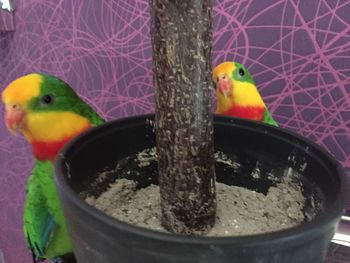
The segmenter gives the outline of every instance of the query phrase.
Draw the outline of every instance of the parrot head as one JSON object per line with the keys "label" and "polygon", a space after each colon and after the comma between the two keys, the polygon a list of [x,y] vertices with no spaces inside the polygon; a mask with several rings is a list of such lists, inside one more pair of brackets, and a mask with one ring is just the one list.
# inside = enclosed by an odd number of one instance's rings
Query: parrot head
{"label": "parrot head", "polygon": [[217,103],[217,112],[219,113],[227,111],[233,107],[242,107],[259,106],[264,107],[264,103],[262,98],[260,95],[258,90],[252,77],[248,71],[242,64],[235,62],[223,62],[214,68],[212,72],[212,78],[216,89]]}
{"label": "parrot head", "polygon": [[2,100],[5,106],[5,114],[4,118],[8,129],[15,134],[18,131],[23,134],[28,141],[32,144],[34,153],[38,159],[53,159],[58,150],[71,138],[91,126],[89,120],[81,114],[85,104],[68,84],[57,78],[52,76],[34,73],[16,79],[5,88],[2,94]]}

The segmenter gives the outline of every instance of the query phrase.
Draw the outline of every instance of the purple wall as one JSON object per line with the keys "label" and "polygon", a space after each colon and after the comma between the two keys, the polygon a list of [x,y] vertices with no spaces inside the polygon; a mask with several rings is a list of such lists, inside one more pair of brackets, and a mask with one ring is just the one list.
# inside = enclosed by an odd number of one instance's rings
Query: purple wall
{"label": "purple wall", "polygon": [[[350,172],[350,8],[350,2],[346,0],[240,0],[215,0],[214,47],[214,63],[233,59],[243,63],[250,69],[275,119],[285,128],[292,129],[324,146],[338,158]],[[1,90],[12,80],[29,72],[40,71],[56,75],[70,83],[83,97],[94,105],[108,119],[149,112],[154,109],[151,70],[151,53],[149,29],[148,0],[107,0],[101,1],[89,0],[18,0],[15,16],[16,30],[12,32],[0,32],[0,84]],[[22,212],[26,180],[32,167],[32,159],[29,146],[22,137],[12,137],[6,129],[1,115],[0,124],[0,248],[4,251],[6,263],[25,263],[32,262],[24,246],[22,231]]]}

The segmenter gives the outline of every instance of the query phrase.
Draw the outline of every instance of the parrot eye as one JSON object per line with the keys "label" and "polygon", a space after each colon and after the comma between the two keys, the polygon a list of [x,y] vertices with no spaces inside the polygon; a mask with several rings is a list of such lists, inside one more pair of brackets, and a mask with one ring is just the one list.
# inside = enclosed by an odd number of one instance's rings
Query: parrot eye
{"label": "parrot eye", "polygon": [[41,98],[41,103],[44,105],[48,105],[52,104],[52,103],[54,100],[53,95],[49,94],[45,95]]}
{"label": "parrot eye", "polygon": [[239,68],[238,73],[240,77],[244,77],[245,73],[243,69],[241,68]]}

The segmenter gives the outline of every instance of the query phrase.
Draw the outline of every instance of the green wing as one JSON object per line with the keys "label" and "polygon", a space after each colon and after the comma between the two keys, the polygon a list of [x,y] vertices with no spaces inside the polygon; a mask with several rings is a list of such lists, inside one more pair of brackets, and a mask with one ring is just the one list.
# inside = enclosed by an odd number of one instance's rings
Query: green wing
{"label": "green wing", "polygon": [[105,121],[102,117],[98,115],[96,111],[92,108],[87,103],[83,102],[85,104],[84,107],[81,107],[82,111],[78,114],[80,114],[88,119],[92,125],[92,126],[96,126],[105,122]]}
{"label": "green wing", "polygon": [[40,178],[40,173],[47,172],[52,172],[52,167],[45,165],[36,164],[28,181],[27,188],[26,198],[24,212],[24,233],[27,245],[32,252],[35,260],[39,260],[44,257],[44,253],[46,246],[47,241],[43,238],[47,223],[50,219],[51,216],[47,210],[46,199],[44,195],[41,187]]}
{"label": "green wing", "polygon": [[275,121],[270,113],[266,107],[264,113],[264,118],[263,122],[264,122],[271,125],[279,127],[278,126],[278,125],[276,121]]}
{"label": "green wing", "polygon": [[46,236],[50,237],[47,241],[46,245],[45,256],[48,258],[52,258],[66,254],[72,251],[72,245],[68,233],[66,223],[63,212],[61,204],[57,190],[54,180],[54,167],[50,161],[44,162],[36,161],[42,165],[51,167],[51,171],[49,172],[45,170],[40,175],[40,182],[42,190],[46,200],[47,212],[51,215],[54,222],[54,227],[47,225],[42,235],[42,239]]}
{"label": "green wing", "polygon": [[28,247],[29,247],[33,254],[34,262],[41,262],[39,261],[46,258],[51,259],[63,255],[72,251],[71,243],[69,239],[58,195],[53,179],[53,166],[51,162],[43,162],[37,161],[28,182],[25,206],[24,215],[24,232]]}

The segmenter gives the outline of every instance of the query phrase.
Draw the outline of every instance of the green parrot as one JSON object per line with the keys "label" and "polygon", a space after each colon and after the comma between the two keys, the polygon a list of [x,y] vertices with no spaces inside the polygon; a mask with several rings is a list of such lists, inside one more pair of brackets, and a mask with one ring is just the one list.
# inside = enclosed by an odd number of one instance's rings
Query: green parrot
{"label": "green parrot", "polygon": [[228,116],[246,118],[252,120],[264,122],[274,126],[279,126],[273,118],[267,108],[257,88],[253,79],[247,69],[243,65],[236,62],[224,62],[213,68],[212,77],[216,87],[217,109],[216,113]]}
{"label": "green parrot", "polygon": [[79,134],[93,126],[104,123],[103,119],[86,103],[79,97],[69,85],[56,77],[37,73],[33,73],[16,79],[6,87],[2,94],[2,100],[5,106],[5,120],[7,128],[12,132],[20,131],[31,145],[35,159],[35,165],[28,180],[24,212],[24,233],[27,244],[32,253],[34,262],[41,262],[47,259],[57,262],[74,262],[74,256],[72,256],[72,245],[68,235],[67,229],[60,201],[53,177],[54,170],[53,163],[58,152],[66,143]]}

